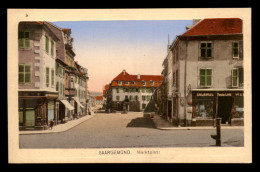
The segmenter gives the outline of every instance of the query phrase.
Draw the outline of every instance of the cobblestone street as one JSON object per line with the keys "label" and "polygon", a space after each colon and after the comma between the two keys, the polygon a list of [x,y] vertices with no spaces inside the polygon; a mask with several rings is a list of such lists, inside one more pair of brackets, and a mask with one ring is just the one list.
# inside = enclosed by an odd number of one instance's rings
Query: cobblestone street
{"label": "cobblestone street", "polygon": [[[101,148],[147,147],[215,147],[215,141],[209,136],[212,134],[216,134],[216,130],[211,129],[195,130],[162,130],[156,129],[152,119],[143,119],[143,112],[128,112],[128,114],[114,113],[107,114],[105,113],[96,113],[96,116],[80,124],[65,132],[44,134],[38,134],[20,135],[19,142],[20,148]],[[222,129],[222,146],[243,146],[243,128],[239,129]]]}

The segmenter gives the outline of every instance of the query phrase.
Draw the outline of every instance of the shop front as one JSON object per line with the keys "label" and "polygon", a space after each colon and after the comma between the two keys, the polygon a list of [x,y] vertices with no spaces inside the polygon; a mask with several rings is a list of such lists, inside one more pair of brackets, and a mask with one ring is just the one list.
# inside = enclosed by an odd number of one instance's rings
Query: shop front
{"label": "shop front", "polygon": [[243,115],[243,105],[244,107],[243,98],[243,90],[209,90],[211,91],[204,90],[198,91],[192,90],[192,120],[191,124],[194,126],[214,126],[215,124],[216,118],[221,118],[222,125],[243,125],[244,118]]}
{"label": "shop front", "polygon": [[46,92],[19,92],[18,102],[19,120],[19,130],[36,129],[47,129],[49,125],[50,120],[56,120],[56,106],[53,106],[56,104],[56,100],[58,96],[55,94],[49,94],[51,93],[46,94]]}

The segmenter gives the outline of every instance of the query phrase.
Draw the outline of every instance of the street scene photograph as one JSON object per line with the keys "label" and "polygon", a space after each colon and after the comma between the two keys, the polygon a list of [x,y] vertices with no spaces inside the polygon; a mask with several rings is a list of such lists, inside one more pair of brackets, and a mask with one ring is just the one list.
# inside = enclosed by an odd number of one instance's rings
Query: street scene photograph
{"label": "street scene photograph", "polygon": [[119,148],[163,148],[186,147],[244,147],[244,58],[251,58],[244,55],[243,37],[243,20],[239,18],[196,18],[188,20],[129,20],[95,21],[20,21],[17,27],[18,61],[18,106],[17,113],[19,120],[19,148],[24,149]]}

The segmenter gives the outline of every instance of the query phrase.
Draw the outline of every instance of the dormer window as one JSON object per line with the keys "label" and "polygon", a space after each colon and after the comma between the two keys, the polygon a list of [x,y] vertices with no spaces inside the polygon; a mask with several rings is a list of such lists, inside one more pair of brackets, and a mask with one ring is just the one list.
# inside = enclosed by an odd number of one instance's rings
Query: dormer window
{"label": "dormer window", "polygon": [[118,85],[122,85],[122,81],[118,81]]}
{"label": "dormer window", "polygon": [[133,81],[130,83],[133,85],[135,85],[135,82]]}
{"label": "dormer window", "polygon": [[127,81],[124,82],[126,83],[124,84],[129,85],[129,82]]}
{"label": "dormer window", "polygon": [[151,86],[154,86],[154,82],[152,81],[150,81]]}
{"label": "dormer window", "polygon": [[143,86],[146,86],[146,82],[144,81],[142,81]]}

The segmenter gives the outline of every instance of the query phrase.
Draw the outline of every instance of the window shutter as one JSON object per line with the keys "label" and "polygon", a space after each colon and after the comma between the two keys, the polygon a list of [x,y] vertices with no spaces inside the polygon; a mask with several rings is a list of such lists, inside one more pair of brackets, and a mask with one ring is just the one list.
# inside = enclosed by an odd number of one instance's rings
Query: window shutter
{"label": "window shutter", "polygon": [[239,86],[243,86],[244,81],[243,80],[243,68],[239,68],[239,73],[238,71],[239,77]]}
{"label": "window shutter", "polygon": [[206,82],[205,84],[205,69],[200,69],[200,86],[205,86]]}
{"label": "window shutter", "polygon": [[27,83],[31,82],[31,69],[30,65],[25,65],[25,82]]}
{"label": "window shutter", "polygon": [[239,59],[243,59],[243,41],[239,41]]}
{"label": "window shutter", "polygon": [[18,42],[19,48],[25,47],[24,46],[24,32],[19,32],[18,35]]}
{"label": "window shutter", "polygon": [[211,86],[211,83],[212,79],[211,81],[212,70],[210,69],[206,69],[206,86]]}
{"label": "window shutter", "polygon": [[24,42],[25,45],[25,48],[29,48],[30,46],[30,33],[29,32],[25,32],[24,35],[25,38],[24,39],[25,44]]}
{"label": "window shutter", "polygon": [[24,73],[25,69],[24,71],[25,66],[23,65],[19,65],[19,83],[24,83]]}
{"label": "window shutter", "polygon": [[46,85],[48,88],[49,84],[49,69],[50,68],[46,67]]}
{"label": "window shutter", "polygon": [[232,69],[232,87],[237,87],[238,86],[237,77],[237,69]]}
{"label": "window shutter", "polygon": [[52,74],[52,83],[50,84],[54,85],[54,71],[53,68],[51,72]]}

